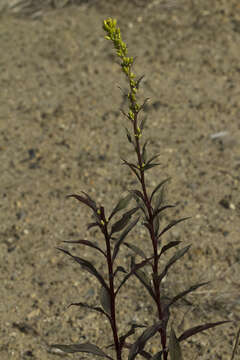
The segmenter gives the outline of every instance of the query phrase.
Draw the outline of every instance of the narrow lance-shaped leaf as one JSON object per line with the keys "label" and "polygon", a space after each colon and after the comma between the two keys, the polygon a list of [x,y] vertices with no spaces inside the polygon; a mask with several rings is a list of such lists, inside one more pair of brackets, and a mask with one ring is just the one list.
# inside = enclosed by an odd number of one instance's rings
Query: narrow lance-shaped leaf
{"label": "narrow lance-shaped leaf", "polygon": [[122,230],[128,223],[130,220],[132,216],[138,209],[138,207],[134,208],[124,214],[123,215],[117,222],[112,225],[111,231],[111,235],[116,232],[118,232]]}
{"label": "narrow lance-shaped leaf", "polygon": [[163,271],[159,276],[158,278],[159,284],[165,276],[166,276],[167,272],[171,266],[187,252],[191,246],[192,245],[189,245],[177,251],[174,256],[170,258],[170,259],[166,265]]}
{"label": "narrow lance-shaped leaf", "polygon": [[152,164],[150,163],[161,155],[159,154],[157,154],[155,155],[148,160],[146,165]]}
{"label": "narrow lance-shaped leaf", "polygon": [[111,300],[109,291],[104,287],[101,287],[100,290],[100,301],[103,308],[106,313],[110,316],[111,314]]}
{"label": "narrow lance-shaped leaf", "polygon": [[157,208],[155,207],[153,215],[154,218],[156,216],[165,210],[169,208],[173,208],[177,206],[175,205],[164,205],[164,206]]}
{"label": "narrow lance-shaped leaf", "polygon": [[191,217],[187,217],[183,218],[180,219],[176,220],[175,220],[169,223],[160,233],[158,237],[159,238],[166,232],[171,229],[171,228],[177,224],[190,218]]}
{"label": "narrow lance-shaped leaf", "polygon": [[156,298],[154,292],[152,288],[151,283],[144,272],[141,270],[137,270],[135,273],[136,276],[143,285],[147,290],[149,294],[150,294],[154,301],[156,301]]}
{"label": "narrow lance-shaped leaf", "polygon": [[121,245],[128,234],[138,222],[139,221],[139,217],[138,217],[131,223],[128,226],[121,234],[114,247],[112,259],[112,261],[113,263],[118,253],[120,246]]}
{"label": "narrow lance-shaped leaf", "polygon": [[234,360],[235,355],[237,350],[237,348],[239,344],[240,332],[240,328],[239,328],[235,339],[235,343],[232,353],[231,360]]}
{"label": "narrow lance-shaped leaf", "polygon": [[147,160],[147,155],[146,148],[149,141],[149,139],[147,139],[144,144],[142,148],[142,160],[145,164]]}
{"label": "narrow lance-shaped leaf", "polygon": [[86,303],[78,302],[80,303],[71,303],[68,307],[68,308],[72,306],[74,306],[85,307],[91,310],[93,310],[103,314],[108,318],[109,318],[109,316],[103,309],[99,307],[95,307],[90,305]]}
{"label": "narrow lance-shaped leaf", "polygon": [[131,270],[124,278],[121,282],[115,293],[116,295],[120,289],[129,278],[134,274],[135,274],[136,270],[140,269],[141,268],[150,262],[154,257],[155,256],[152,256],[144,260],[139,263],[136,264]]}
{"label": "narrow lance-shaped leaf", "polygon": [[128,360],[134,360],[139,353],[143,350],[148,340],[155,335],[156,332],[160,330],[160,328],[163,328],[163,323],[164,322],[160,321],[155,324],[147,328],[141,335],[134,343],[131,348],[129,353]]}
{"label": "narrow lance-shaped leaf", "polygon": [[163,185],[171,179],[169,178],[168,178],[164,180],[159,183],[155,188],[152,193],[150,197],[150,202],[151,202],[154,195],[160,188],[162,188]]}
{"label": "narrow lance-shaped leaf", "polygon": [[127,196],[121,199],[120,200],[115,207],[112,212],[108,220],[109,222],[113,216],[118,212],[122,210],[127,207],[127,206],[132,198],[132,196],[133,195],[129,194]]}
{"label": "narrow lance-shaped leaf", "polygon": [[193,327],[183,332],[183,333],[179,338],[178,336],[178,341],[180,342],[187,339],[188,338],[198,333],[206,330],[217,326],[225,323],[232,322],[228,320],[225,321],[221,321],[213,323],[208,323],[201,325]]}
{"label": "narrow lance-shaped leaf", "polygon": [[205,285],[210,283],[209,282],[208,280],[208,282],[204,282],[202,283],[196,284],[192,286],[186,290],[180,293],[173,298],[167,306],[168,308],[178,300],[183,297],[187,295],[187,294],[196,290],[200,287]]}
{"label": "narrow lance-shaped leaf", "polygon": [[170,333],[169,343],[169,347],[170,359],[173,360],[180,360],[184,359],[182,357],[181,348],[179,342],[177,338],[174,330],[172,326]]}
{"label": "narrow lance-shaped leaf", "polygon": [[88,206],[95,212],[97,211],[97,207],[95,201],[92,200],[89,196],[89,195],[84,192],[81,192],[87,197],[85,198],[82,196],[75,194],[68,195],[67,198],[68,198],[72,197],[77,199],[79,201],[87,205]]}
{"label": "narrow lance-shaped leaf", "polygon": [[143,251],[143,250],[136,246],[132,244],[128,243],[125,242],[124,245],[131,249],[133,251],[134,251],[135,254],[138,255],[144,259],[148,258],[147,257]]}
{"label": "narrow lance-shaped leaf", "polygon": [[81,244],[91,247],[99,251],[100,252],[106,257],[106,256],[105,252],[94,243],[88,240],[81,239],[79,240],[67,241],[63,241],[64,243]]}
{"label": "narrow lance-shaped leaf", "polygon": [[118,271],[119,272],[127,273],[127,271],[121,266],[117,266],[117,267],[114,272],[113,276],[114,278]]}
{"label": "narrow lance-shaped leaf", "polygon": [[160,163],[154,163],[150,164],[146,164],[143,169],[144,171],[148,170],[152,168],[160,165]]}
{"label": "narrow lance-shaped leaf", "polygon": [[120,336],[119,340],[120,346],[121,349],[123,347],[125,342],[127,338],[135,333],[135,329],[140,327],[142,328],[147,326],[143,325],[132,324],[130,330],[124,335]]}
{"label": "narrow lance-shaped leaf", "polygon": [[125,127],[125,129],[128,141],[132,144],[133,144],[132,138],[130,133],[128,129]]}
{"label": "narrow lance-shaped leaf", "polygon": [[84,259],[73,255],[69,252],[68,251],[61,248],[56,248],[59,250],[65,253],[71,257],[78,263],[86,270],[97,278],[97,279],[101,284],[103,286],[107,289],[108,289],[108,287],[105,281],[101,275],[92,264],[88,261]]}
{"label": "narrow lance-shaped leaf", "polygon": [[166,245],[162,247],[160,254],[159,258],[162,254],[163,254],[168,250],[171,248],[176,246],[180,244],[182,242],[180,241],[172,241],[170,242]]}
{"label": "narrow lance-shaped leaf", "polygon": [[129,167],[134,173],[139,180],[140,181],[141,179],[139,174],[138,173],[138,167],[137,169],[136,165],[132,164],[127,162],[126,160],[122,159],[123,163],[123,165],[128,165]]}
{"label": "narrow lance-shaped leaf", "polygon": [[105,357],[111,360],[113,360],[111,357],[106,354],[97,346],[88,342],[87,343],[79,344],[66,345],[56,344],[51,345],[52,348],[56,348],[66,353],[76,353],[80,352],[89,353],[102,357]]}

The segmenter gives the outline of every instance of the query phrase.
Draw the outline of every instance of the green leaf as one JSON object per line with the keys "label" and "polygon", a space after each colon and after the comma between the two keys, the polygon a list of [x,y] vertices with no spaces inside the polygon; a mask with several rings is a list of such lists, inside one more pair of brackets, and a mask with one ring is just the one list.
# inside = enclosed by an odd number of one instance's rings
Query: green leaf
{"label": "green leaf", "polygon": [[162,280],[166,275],[170,267],[178,260],[188,251],[191,246],[192,245],[189,245],[177,251],[174,256],[170,258],[170,259],[166,265],[163,271],[158,277],[159,284]]}
{"label": "green leaf", "polygon": [[132,216],[138,209],[138,207],[137,207],[130,210],[124,214],[122,215],[121,219],[117,221],[117,222],[112,225],[111,231],[111,235],[116,232],[123,230],[123,228],[127,225],[130,220]]}
{"label": "green leaf", "polygon": [[56,348],[66,353],[76,353],[81,352],[90,353],[98,356],[105,357],[111,360],[113,360],[112,358],[103,352],[100,348],[95,345],[88,342],[87,343],[79,344],[66,345],[56,344],[51,345],[52,348]]}
{"label": "green leaf", "polygon": [[100,252],[106,257],[106,255],[102,249],[100,248],[94,243],[90,241],[82,239],[78,240],[68,241],[62,241],[65,243],[80,244],[82,244],[93,248],[99,251]]}
{"label": "green leaf", "polygon": [[184,359],[182,357],[181,348],[179,342],[177,338],[174,330],[172,326],[170,333],[169,343],[169,347],[170,359],[173,360],[180,360]]}
{"label": "green leaf", "polygon": [[139,221],[139,217],[138,217],[131,223],[129,225],[121,234],[114,247],[112,259],[112,261],[113,263],[118,253],[120,246],[128,234],[133,228],[137,223]]}
{"label": "green leaf", "polygon": [[141,335],[133,344],[130,349],[129,353],[128,360],[134,360],[139,353],[143,350],[148,340],[155,335],[156,332],[160,330],[160,328],[163,328],[163,323],[164,322],[160,321],[155,324],[147,328]]}
{"label": "green leaf", "polygon": [[132,198],[132,196],[133,195],[129,194],[127,196],[119,200],[119,201],[113,210],[108,220],[109,222],[113,216],[118,212],[122,210],[127,207],[127,206]]}
{"label": "green leaf", "polygon": [[105,281],[101,275],[92,264],[88,261],[84,259],[73,255],[69,252],[68,251],[61,248],[56,248],[59,250],[73,258],[74,260],[82,266],[82,268],[86,270],[97,278],[97,279],[101,284],[103,286],[107,289],[108,289],[108,287]]}

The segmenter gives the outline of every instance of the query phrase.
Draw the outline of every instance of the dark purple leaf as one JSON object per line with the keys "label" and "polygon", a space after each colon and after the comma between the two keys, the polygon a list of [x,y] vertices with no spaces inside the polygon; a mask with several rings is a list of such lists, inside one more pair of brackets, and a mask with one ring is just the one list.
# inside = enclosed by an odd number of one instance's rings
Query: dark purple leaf
{"label": "dark purple leaf", "polygon": [[122,210],[127,207],[127,206],[132,198],[132,195],[130,194],[125,197],[121,199],[120,200],[115,207],[112,212],[108,220],[109,222],[111,219],[117,212]]}
{"label": "dark purple leaf", "polygon": [[160,254],[160,256],[166,252],[167,250],[180,244],[182,242],[180,241],[172,241],[170,242],[166,245],[162,247]]}
{"label": "dark purple leaf", "polygon": [[156,237],[158,236],[158,233],[160,225],[160,216],[155,216],[153,220],[153,225],[155,238]]}
{"label": "dark purple leaf", "polygon": [[142,200],[144,204],[144,201],[145,203],[144,196],[139,190],[135,189],[134,190],[130,190],[130,193],[132,193],[136,200],[138,198]]}
{"label": "dark purple leaf", "polygon": [[126,127],[125,127],[127,138],[129,142],[133,144],[133,143],[130,132],[129,131]]}
{"label": "dark purple leaf", "polygon": [[[136,270],[135,270],[134,274],[139,280],[147,290],[150,295],[153,299],[155,301],[156,301],[156,297],[152,287],[151,285],[151,281],[150,281],[145,273],[140,269]],[[134,259],[132,258],[131,268],[134,268],[135,266]]]}
{"label": "dark purple leaf", "polygon": [[62,241],[65,243],[80,244],[82,244],[93,248],[99,251],[100,252],[106,257],[106,255],[102,249],[97,246],[97,245],[90,241],[82,239],[74,241]]}
{"label": "dark purple leaf", "polygon": [[207,284],[209,284],[209,280],[208,282],[204,282],[202,283],[196,284],[192,286],[186,290],[180,293],[173,298],[167,306],[168,308],[174,303],[181,298],[185,296],[189,293],[194,291],[198,289],[198,288]]}
{"label": "dark purple leaf", "polygon": [[123,285],[135,272],[137,270],[141,268],[150,262],[154,257],[155,256],[152,256],[148,258],[139,263],[136,264],[131,270],[124,278],[121,282],[115,294],[117,294],[120,289]]}
{"label": "dark purple leaf", "polygon": [[160,351],[158,352],[154,355],[154,356],[149,359],[151,360],[161,360],[162,358],[162,353],[164,352]]}
{"label": "dark purple leaf", "polygon": [[191,246],[192,245],[189,245],[177,251],[174,256],[170,258],[170,259],[166,265],[163,271],[159,276],[158,279],[159,283],[160,283],[162,279],[166,276],[167,272],[171,266],[187,252]]}
{"label": "dark purple leaf", "polygon": [[96,222],[92,223],[87,224],[87,229],[89,230],[91,228],[96,227],[100,227],[100,223]]}
{"label": "dark purple leaf", "polygon": [[127,162],[126,160],[122,159],[123,163],[123,165],[128,165],[130,168],[134,173],[139,180],[140,182],[141,180],[141,179],[138,173],[138,169],[139,170],[136,166],[137,165],[132,164]]}
{"label": "dark purple leaf", "polygon": [[56,348],[66,353],[76,353],[81,352],[90,353],[98,356],[105,357],[109,359],[113,360],[112,358],[103,352],[100,348],[93,344],[89,343],[85,343],[81,344],[77,344],[67,345],[55,344],[51,345],[52,348]]}
{"label": "dark purple leaf", "polygon": [[146,159],[146,147],[149,141],[149,139],[147,139],[144,144],[142,150],[142,156],[141,154],[142,158],[142,160],[145,164],[147,160]]}
{"label": "dark purple leaf", "polygon": [[198,333],[206,330],[217,326],[225,323],[232,322],[227,320],[228,321],[221,321],[213,323],[207,323],[202,325],[196,326],[185,331],[183,333],[179,338],[178,336],[178,341],[180,342],[187,339],[188,338]]}
{"label": "dark purple leaf", "polygon": [[131,223],[128,226],[121,234],[114,247],[112,259],[112,261],[113,263],[118,253],[120,246],[121,245],[128,234],[133,228],[137,223],[139,221],[139,217],[138,217]]}
{"label": "dark purple leaf", "polygon": [[120,336],[119,340],[121,349],[124,345],[127,338],[135,333],[135,329],[140,327],[141,328],[145,327],[147,326],[143,325],[132,324],[130,330],[124,335]]}
{"label": "dark purple leaf", "polygon": [[169,223],[160,233],[158,237],[159,238],[166,232],[171,229],[171,228],[177,224],[190,218],[191,217],[187,217],[183,218],[180,219],[176,220],[175,220]]}
{"label": "dark purple leaf", "polygon": [[144,349],[145,345],[149,339],[153,337],[157,331],[159,331],[162,327],[163,329],[163,323],[164,322],[160,321],[155,324],[147,328],[141,335],[134,343],[131,347],[128,358],[128,360],[134,360],[139,353]]}
{"label": "dark purple leaf", "polygon": [[146,165],[148,165],[154,160],[160,156],[160,154],[156,154],[158,155],[155,155],[149,159]]}
{"label": "dark purple leaf", "polygon": [[75,194],[68,195],[67,198],[68,198],[72,197],[77,199],[79,201],[87,205],[88,206],[95,212],[97,211],[97,207],[96,204],[86,193],[82,192],[86,197],[85,199],[83,196],[82,196]]}
{"label": "dark purple leaf", "polygon": [[172,326],[170,333],[169,343],[169,347],[170,359],[173,360],[182,360],[182,354],[180,344],[177,338],[174,330]]}
{"label": "dark purple leaf", "polygon": [[103,309],[110,317],[111,315],[111,299],[109,291],[104,287],[101,287],[100,290],[100,301]]}
{"label": "dark purple leaf", "polygon": [[132,244],[128,243],[125,242],[124,245],[131,249],[131,250],[135,252],[136,255],[138,255],[144,259],[148,258],[147,257],[143,251],[138,247]]}
{"label": "dark purple leaf", "polygon": [[164,180],[159,183],[155,188],[152,193],[150,197],[150,202],[151,202],[154,195],[160,188],[162,188],[163,185],[171,179],[169,178],[168,178]]}
{"label": "dark purple leaf", "polygon": [[143,169],[145,171],[154,167],[161,165],[160,163],[154,163],[152,164],[146,164]]}
{"label": "dark purple leaf", "polygon": [[114,271],[114,275],[113,275],[114,277],[117,273],[117,272],[121,271],[119,272],[127,273],[127,271],[121,266],[117,266],[116,270]]}
{"label": "dark purple leaf", "polygon": [[234,359],[237,349],[239,342],[240,332],[240,328],[239,328],[236,336],[235,343],[232,354],[231,359],[231,360],[235,360]]}
{"label": "dark purple leaf", "polygon": [[139,127],[142,133],[143,131],[147,120],[147,116],[145,116],[141,121],[139,125]]}
{"label": "dark purple leaf", "polygon": [[[140,84],[142,80],[145,76],[146,75],[142,75],[136,82],[136,88],[139,89]],[[146,100],[145,98],[144,104],[142,106],[150,99],[148,97]]]}
{"label": "dark purple leaf", "polygon": [[88,261],[84,259],[73,255],[69,252],[61,248],[56,248],[59,250],[65,253],[71,257],[78,263],[82,266],[82,268],[86,270],[90,273],[94,275],[102,285],[103,286],[107,289],[108,289],[108,287],[106,283],[101,275],[92,264]]}
{"label": "dark purple leaf", "polygon": [[91,310],[92,310],[96,311],[105,315],[109,318],[108,314],[104,311],[103,310],[103,309],[99,307],[95,307],[90,305],[86,303],[78,302],[80,303],[71,303],[68,307],[68,308],[72,306],[86,307],[87,308]]}
{"label": "dark purple leaf", "polygon": [[113,224],[111,230],[111,235],[116,232],[123,230],[123,229],[128,223],[132,216],[138,209],[138,207],[137,207],[135,208],[134,208],[124,214],[123,215],[120,220]]}
{"label": "dark purple leaf", "polygon": [[156,208],[154,211],[153,215],[154,217],[156,216],[166,209],[171,208],[173,208],[177,206],[175,205],[165,205],[159,208]]}

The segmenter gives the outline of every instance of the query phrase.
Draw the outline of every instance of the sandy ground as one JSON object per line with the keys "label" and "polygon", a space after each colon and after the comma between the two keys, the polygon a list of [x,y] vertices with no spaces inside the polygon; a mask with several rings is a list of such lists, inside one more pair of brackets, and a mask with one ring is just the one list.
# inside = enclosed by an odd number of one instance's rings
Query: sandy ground
{"label": "sandy ground", "polygon": [[[71,302],[87,302],[98,305],[98,282],[55,248],[64,240],[75,240],[85,238],[102,241],[98,233],[86,231],[86,224],[91,221],[89,211],[74,200],[66,200],[66,195],[84,190],[109,211],[127,189],[136,187],[136,181],[126,168],[121,166],[121,158],[134,159],[125,136],[124,127],[128,125],[118,109],[127,107],[119,87],[126,88],[125,80],[120,72],[111,44],[103,38],[102,21],[109,16],[117,18],[131,55],[136,56],[135,73],[139,75],[145,74],[140,95],[151,99],[145,110],[148,117],[145,136],[150,138],[150,149],[153,154],[160,153],[161,166],[149,171],[147,181],[150,188],[166,177],[171,177],[167,195],[169,202],[178,204],[177,208],[166,213],[163,222],[190,215],[190,221],[181,224],[165,235],[164,241],[181,240],[183,246],[192,243],[189,253],[173,267],[164,284],[167,295],[171,296],[195,283],[212,280],[211,284],[188,296],[188,302],[181,301],[172,309],[172,321],[178,336],[189,327],[211,321],[232,320],[228,324],[195,336],[183,344],[184,360],[201,359],[230,359],[234,338],[240,322],[240,252],[239,239],[240,195],[240,6],[238,0],[179,0],[174,2],[148,1],[112,1],[88,1],[60,9],[42,11],[41,16],[31,17],[2,14],[0,24],[0,89],[0,163],[1,204],[0,221],[0,317],[0,356],[2,360],[37,359],[42,360],[95,358],[83,354],[67,356],[50,351],[49,343],[76,343],[90,341],[101,346],[111,343],[110,329],[103,317],[85,309],[73,307],[66,309]],[[155,310],[151,301],[138,283],[133,278],[120,294],[118,305],[119,330],[125,332],[132,320],[149,325],[155,320]],[[127,240],[150,252],[150,242],[140,225]],[[68,246],[72,253],[92,258],[96,266],[104,272],[102,260],[95,257],[93,250],[75,246]],[[127,266],[130,260],[130,250],[124,248],[119,259]],[[153,353],[157,352],[159,339],[155,338],[146,348]]]}

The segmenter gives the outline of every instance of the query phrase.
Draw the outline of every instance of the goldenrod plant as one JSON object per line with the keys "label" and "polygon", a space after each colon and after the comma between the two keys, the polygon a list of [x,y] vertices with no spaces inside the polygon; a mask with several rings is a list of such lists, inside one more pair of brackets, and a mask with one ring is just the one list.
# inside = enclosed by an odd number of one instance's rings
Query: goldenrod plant
{"label": "goldenrod plant", "polygon": [[[103,29],[106,34],[105,38],[113,43],[117,55],[120,59],[122,71],[125,75],[129,86],[128,96],[128,112],[122,111],[128,122],[130,129],[126,128],[126,136],[136,155],[136,162],[133,163],[123,159],[123,164],[127,166],[136,178],[139,185],[138,189],[130,189],[127,196],[119,200],[112,210],[110,214],[106,214],[104,206],[98,204],[86,193],[68,195],[88,207],[92,212],[94,221],[88,224],[88,229],[96,227],[99,231],[103,239],[97,243],[89,240],[65,241],[93,248],[106,261],[107,282],[102,274],[90,261],[72,254],[67,249],[57,248],[62,252],[74,259],[81,267],[97,279],[101,289],[100,306],[96,307],[82,302],[70,304],[83,307],[96,311],[106,317],[111,327],[113,340],[108,339],[114,346],[116,360],[123,360],[123,348],[128,350],[128,360],[134,360],[138,355],[146,359],[159,360],[182,360],[181,342],[198,333],[228,322],[228,320],[202,324],[198,324],[177,336],[174,329],[174,322],[171,318],[170,310],[173,304],[195,290],[207,284],[208,282],[199,283],[193,285],[169,299],[163,301],[162,284],[171,267],[189,251],[190,245],[183,247],[179,249],[180,241],[174,241],[164,242],[164,234],[172,228],[188,218],[182,218],[172,221],[166,226],[162,226],[161,217],[162,213],[174,206],[163,203],[163,188],[168,179],[163,179],[152,191],[146,187],[146,178],[148,171],[159,165],[156,161],[158,155],[148,156],[147,151],[148,141],[144,141],[144,130],[145,120],[141,120],[139,115],[143,109],[148,99],[141,104],[138,103],[138,91],[143,77],[137,78],[133,71],[134,58],[128,56],[127,45],[123,42],[120,30],[115,19],[109,18],[103,21]],[[117,319],[116,312],[116,299],[120,290],[132,275],[136,277],[152,299],[156,307],[158,319],[151,325],[147,327],[141,324],[134,324],[123,334],[119,334],[118,323],[122,319]],[[96,345],[89,342],[77,344],[67,345],[56,344],[51,346],[61,350],[66,353],[74,353],[83,352],[113,360],[106,350],[101,349]],[[139,222],[147,229],[151,251],[150,255],[146,254],[136,243],[126,242],[126,238]],[[129,248],[132,254],[128,270],[123,266],[116,265],[116,259],[119,255],[119,251],[124,244]],[[159,349],[154,355],[144,349],[148,340],[159,333]],[[165,252],[174,251],[173,255],[160,270],[159,262]],[[135,341],[130,342],[131,335],[140,330],[141,334]],[[124,274],[121,281],[116,281],[120,272]],[[151,269],[151,276],[144,271],[147,266]],[[129,209],[130,202],[134,201],[135,206]],[[142,261],[136,262],[136,255],[141,257]],[[236,345],[231,358],[235,357]]]}

